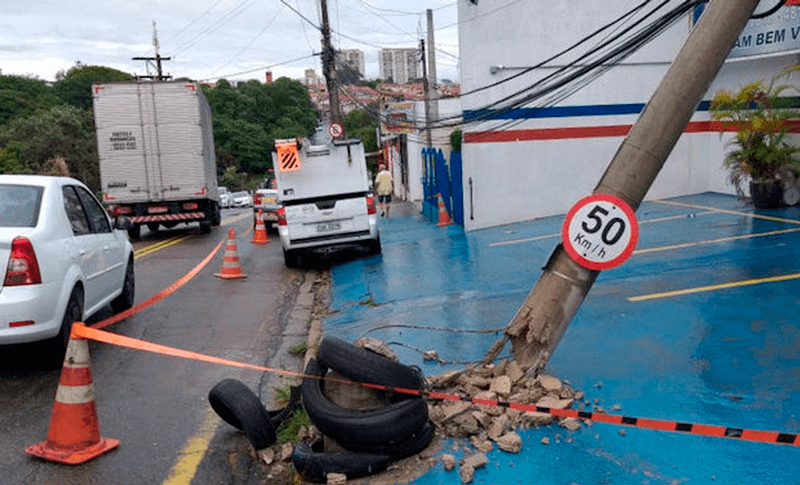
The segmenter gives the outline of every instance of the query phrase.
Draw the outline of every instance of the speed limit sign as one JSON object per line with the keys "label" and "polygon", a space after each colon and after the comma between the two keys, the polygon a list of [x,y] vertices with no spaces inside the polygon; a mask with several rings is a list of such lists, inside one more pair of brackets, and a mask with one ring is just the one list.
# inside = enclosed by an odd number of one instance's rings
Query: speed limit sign
{"label": "speed limit sign", "polygon": [[341,124],[337,123],[331,123],[328,130],[330,135],[334,138],[338,138],[342,136],[343,134],[343,128]]}
{"label": "speed limit sign", "polygon": [[575,262],[588,269],[595,270],[605,270],[618,266],[632,254],[638,239],[638,223],[631,207],[620,198],[609,194],[593,194],[578,201],[567,214],[562,229],[562,241],[566,251]]}

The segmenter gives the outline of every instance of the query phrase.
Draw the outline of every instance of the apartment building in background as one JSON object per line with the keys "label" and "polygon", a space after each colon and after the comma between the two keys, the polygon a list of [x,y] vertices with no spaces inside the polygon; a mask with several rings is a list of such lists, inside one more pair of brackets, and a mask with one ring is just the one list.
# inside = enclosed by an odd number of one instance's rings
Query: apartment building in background
{"label": "apartment building in background", "polygon": [[380,79],[397,84],[406,84],[421,77],[419,66],[420,62],[420,51],[416,48],[389,48],[385,49],[381,49],[379,56],[379,75]]}
{"label": "apartment building in background", "polygon": [[345,49],[336,51],[336,62],[337,66],[348,65],[352,69],[357,72],[362,79],[366,77],[365,64],[365,59],[363,51],[356,49]]}

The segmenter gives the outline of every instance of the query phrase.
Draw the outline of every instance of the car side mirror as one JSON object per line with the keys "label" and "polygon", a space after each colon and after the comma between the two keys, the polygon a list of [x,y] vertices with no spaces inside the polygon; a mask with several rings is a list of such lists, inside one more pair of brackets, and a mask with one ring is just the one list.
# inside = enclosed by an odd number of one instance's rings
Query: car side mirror
{"label": "car side mirror", "polygon": [[133,227],[131,220],[127,216],[117,215],[114,220],[114,229],[119,230],[123,230],[127,231]]}

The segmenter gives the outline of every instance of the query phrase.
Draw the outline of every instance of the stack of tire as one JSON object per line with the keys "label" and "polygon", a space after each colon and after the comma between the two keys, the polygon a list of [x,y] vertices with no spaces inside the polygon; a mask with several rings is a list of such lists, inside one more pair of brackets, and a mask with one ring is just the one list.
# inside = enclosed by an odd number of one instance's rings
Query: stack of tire
{"label": "stack of tire", "polygon": [[417,454],[427,447],[434,435],[434,427],[429,418],[427,405],[422,397],[406,393],[386,392],[384,407],[365,411],[343,408],[330,401],[324,393],[324,378],[330,370],[356,382],[376,384],[392,388],[423,389],[424,378],[420,369],[401,364],[369,350],[357,347],[334,337],[326,337],[320,342],[316,360],[310,360],[305,371],[307,376],[301,387],[302,401],[311,421],[323,435],[337,443],[345,452],[325,452],[321,443],[297,443],[293,455],[293,463],[298,473],[306,480],[319,483],[326,482],[328,473],[341,473],[351,480],[384,471],[392,462]]}

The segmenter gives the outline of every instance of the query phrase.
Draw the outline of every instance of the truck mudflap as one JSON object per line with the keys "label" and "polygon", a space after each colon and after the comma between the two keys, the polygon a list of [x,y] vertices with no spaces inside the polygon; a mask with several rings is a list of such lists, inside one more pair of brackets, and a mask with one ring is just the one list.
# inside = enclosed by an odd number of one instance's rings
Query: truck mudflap
{"label": "truck mudflap", "polygon": [[184,221],[201,220],[206,218],[206,214],[203,212],[193,212],[189,213],[165,214],[134,216],[129,217],[132,223],[143,223],[169,221]]}

